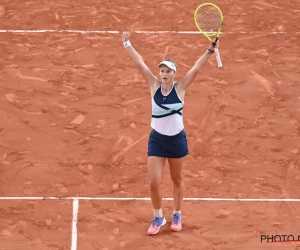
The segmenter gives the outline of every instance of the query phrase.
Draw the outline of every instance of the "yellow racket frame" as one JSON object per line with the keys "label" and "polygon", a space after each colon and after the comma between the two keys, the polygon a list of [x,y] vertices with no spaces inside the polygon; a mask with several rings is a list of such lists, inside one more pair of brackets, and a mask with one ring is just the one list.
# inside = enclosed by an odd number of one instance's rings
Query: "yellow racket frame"
{"label": "yellow racket frame", "polygon": [[[211,36],[216,36],[216,38],[214,42],[215,43],[218,41],[219,37],[219,35],[223,26],[224,20],[224,18],[221,9],[216,5],[212,3],[204,3],[197,7],[197,8],[194,13],[194,21],[199,31],[206,36],[208,40],[212,42]],[[199,10],[200,9],[205,6],[212,6],[216,8],[220,14],[221,19],[221,23],[219,29],[215,32],[205,33],[207,32],[202,31],[198,24],[196,17]],[[216,47],[215,46],[215,50],[216,58],[218,63],[218,67],[223,67],[223,66],[218,48]]]}
{"label": "yellow racket frame", "polygon": [[[220,33],[223,26],[224,21],[224,17],[220,8],[216,5],[212,3],[204,3],[197,7],[197,8],[194,13],[194,20],[195,24],[199,31],[207,37],[209,41],[212,41],[211,36],[216,36],[218,38]],[[196,17],[198,12],[200,8],[204,7],[205,6],[212,6],[216,8],[220,14],[221,18],[222,21],[218,30],[216,30],[218,31],[211,34],[203,32],[201,29],[198,24]]]}

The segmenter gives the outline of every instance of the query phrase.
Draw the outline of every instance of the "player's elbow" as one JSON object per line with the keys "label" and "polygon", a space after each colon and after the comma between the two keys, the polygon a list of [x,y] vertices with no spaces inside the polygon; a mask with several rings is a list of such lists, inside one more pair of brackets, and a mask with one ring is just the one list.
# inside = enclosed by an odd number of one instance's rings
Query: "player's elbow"
{"label": "player's elbow", "polygon": [[141,58],[136,58],[134,61],[136,65],[140,68],[143,68],[145,64],[143,59]]}
{"label": "player's elbow", "polygon": [[196,75],[201,69],[203,65],[203,63],[201,62],[196,62],[193,68],[193,69],[195,72]]}

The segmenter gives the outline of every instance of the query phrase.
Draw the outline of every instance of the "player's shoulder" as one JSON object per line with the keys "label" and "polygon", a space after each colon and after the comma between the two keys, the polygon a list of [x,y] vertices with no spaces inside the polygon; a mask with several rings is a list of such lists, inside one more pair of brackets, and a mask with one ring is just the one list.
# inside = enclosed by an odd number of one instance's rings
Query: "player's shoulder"
{"label": "player's shoulder", "polygon": [[153,84],[154,85],[150,87],[151,93],[152,98],[157,92],[157,90],[161,87],[161,83],[159,80],[158,82]]}

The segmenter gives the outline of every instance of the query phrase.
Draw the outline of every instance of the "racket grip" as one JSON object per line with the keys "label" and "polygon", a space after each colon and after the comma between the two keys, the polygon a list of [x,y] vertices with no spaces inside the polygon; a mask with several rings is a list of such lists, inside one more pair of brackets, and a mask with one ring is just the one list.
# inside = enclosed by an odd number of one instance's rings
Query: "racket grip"
{"label": "racket grip", "polygon": [[217,37],[216,37],[215,41],[212,42],[213,47],[215,48],[217,44],[217,42],[219,38]]}
{"label": "racket grip", "polygon": [[223,66],[220,55],[218,48],[215,48],[215,52],[218,65],[218,67],[223,67]]}

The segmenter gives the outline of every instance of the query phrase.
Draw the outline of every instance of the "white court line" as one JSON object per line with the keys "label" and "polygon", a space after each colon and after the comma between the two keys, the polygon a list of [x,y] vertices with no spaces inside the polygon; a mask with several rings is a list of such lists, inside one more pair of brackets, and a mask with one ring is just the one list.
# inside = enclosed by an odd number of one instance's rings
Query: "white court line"
{"label": "white court line", "polygon": [[[0,33],[70,33],[91,34],[120,34],[121,32],[122,31],[96,30],[0,30]],[[165,34],[169,33],[174,34],[202,34],[202,32],[198,31],[132,31],[132,33],[149,34]],[[221,34],[271,34],[269,35],[276,34],[300,34],[300,32],[276,32],[278,31],[270,32],[254,32],[248,31],[250,32],[242,31],[236,31],[231,32],[229,31],[227,32],[221,32]],[[210,32],[208,32],[208,34],[213,34]]]}
{"label": "white court line", "polygon": [[71,250],[76,250],[77,248],[77,227],[78,215],[79,201],[78,199],[74,199],[73,202],[73,208],[72,225],[72,235]]}
{"label": "white court line", "polygon": [[[83,200],[89,200],[110,201],[149,201],[152,199],[148,198],[134,198],[126,197],[122,198],[116,197],[0,197],[0,200],[75,200],[73,201],[78,200],[76,201]],[[300,202],[300,199],[282,198],[185,198],[182,200],[187,201],[231,201],[252,202]],[[163,198],[163,200],[173,200],[173,198]]]}

